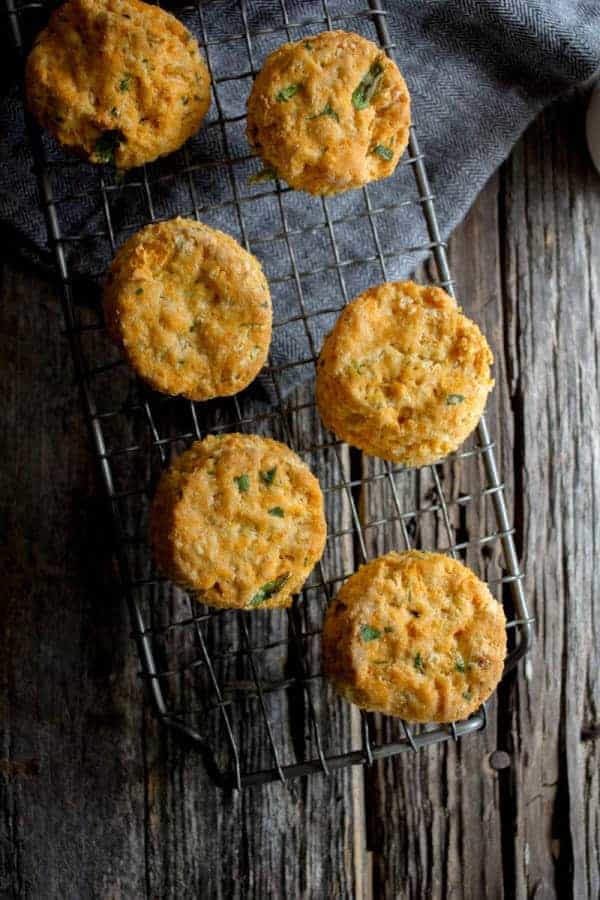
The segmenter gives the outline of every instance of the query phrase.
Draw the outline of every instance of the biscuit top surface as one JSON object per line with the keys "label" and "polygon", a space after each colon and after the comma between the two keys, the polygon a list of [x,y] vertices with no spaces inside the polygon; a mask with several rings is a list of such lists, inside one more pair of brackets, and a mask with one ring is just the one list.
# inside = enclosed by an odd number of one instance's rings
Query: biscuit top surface
{"label": "biscuit top surface", "polygon": [[407,144],[410,118],[410,104],[406,85],[394,62],[375,44],[356,34],[338,31],[324,33],[293,43],[284,44],[268,57],[254,84],[248,104],[248,138],[257,151],[292,187],[322,194],[339,192],[391,174]]}
{"label": "biscuit top surface", "polygon": [[414,721],[448,721],[468,715],[488,697],[501,676],[506,650],[505,617],[502,608],[472,571],[458,561],[441,554],[410,551],[402,553],[389,553],[363,566],[344,584],[328,611],[324,632],[324,651],[328,672],[354,702]]}
{"label": "biscuit top surface", "polygon": [[124,169],[149,161],[180,146],[197,128],[210,103],[210,79],[195,39],[175,17],[155,6],[136,0],[69,0],[53,13],[47,26],[38,37],[27,63],[27,85],[28,101],[33,113],[65,145],[71,147],[97,163],[111,162]]}
{"label": "biscuit top surface", "polygon": [[319,409],[326,423],[341,437],[375,455],[417,465],[435,461],[457,447],[477,424],[493,381],[489,373],[493,358],[486,340],[477,325],[461,312],[454,299],[438,287],[418,285],[412,282],[395,282],[372,287],[343,310],[331,334],[326,338],[319,360],[317,390]]}
{"label": "biscuit top surface", "polygon": [[322,494],[317,479],[294,452],[279,442],[254,435],[227,434],[222,436],[209,436],[178,457],[161,478],[152,511],[152,531],[155,554],[160,567],[177,582],[200,593],[199,599],[211,605],[252,609],[290,605],[292,594],[298,592],[323,550],[326,533]]}
{"label": "biscuit top surface", "polygon": [[272,312],[268,285],[258,261],[229,236],[196,221],[179,218],[146,227],[129,239],[119,250],[111,266],[105,290],[104,301],[107,323],[115,339],[123,346],[129,360],[138,373],[156,388],[168,393],[202,399],[236,393],[254,377],[264,362],[270,341]]}

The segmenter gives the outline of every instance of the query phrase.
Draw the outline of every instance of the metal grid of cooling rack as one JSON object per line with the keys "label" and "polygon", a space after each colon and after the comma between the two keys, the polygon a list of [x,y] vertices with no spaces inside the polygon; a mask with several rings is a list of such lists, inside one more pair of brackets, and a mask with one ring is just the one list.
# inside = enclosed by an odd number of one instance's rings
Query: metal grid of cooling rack
{"label": "metal grid of cooling rack", "polygon": [[[345,303],[367,286],[394,278],[394,263],[403,253],[429,251],[439,284],[454,291],[415,128],[399,172],[411,171],[414,194],[390,182],[383,195],[374,185],[355,193],[362,207],[338,205],[336,200],[300,197],[281,185],[246,187],[256,160],[234,148],[230,130],[243,123],[243,111],[231,110],[221,91],[246,95],[265,54],[277,44],[328,28],[361,31],[393,55],[385,11],[377,0],[355,9],[338,8],[333,0],[269,3],[269,20],[256,25],[245,2],[234,5],[215,1],[177,10],[195,15],[194,30],[205,53],[213,81],[214,111],[201,132],[217,134],[221,153],[214,158],[214,146],[194,148],[193,142],[169,159],[137,170],[122,181],[65,156],[28,121],[49,241],[63,289],[65,319],[89,428],[113,514],[119,571],[146,682],[159,720],[188,737],[202,754],[208,770],[219,785],[238,787],[360,764],[466,735],[486,727],[486,709],[450,726],[416,726],[359,713],[334,696],[320,672],[319,637],[325,605],[342,581],[362,562],[392,548],[419,547],[442,550],[467,561],[506,604],[509,632],[508,672],[531,645],[531,629],[513,537],[491,439],[484,419],[472,441],[442,464],[420,470],[405,470],[360,455],[320,429],[310,385],[288,393],[286,378],[305,375],[319,353],[311,321],[324,316],[329,326]],[[297,326],[304,333],[306,350],[283,366],[270,361],[261,380],[270,387],[271,403],[259,402],[251,391],[223,403],[200,404],[151,394],[131,377],[105,336],[93,273],[80,278],[77,266],[87,251],[94,255],[103,241],[109,253],[133,230],[170,215],[159,206],[164,183],[181,185],[177,211],[231,231],[263,262],[275,298],[275,330]],[[229,430],[257,431],[283,440],[298,451],[320,477],[330,532],[324,557],[290,610],[260,614],[206,609],[162,579],[153,569],[146,537],[148,507],[155,481],[170,455],[209,433]],[[48,8],[44,3],[5,1],[16,46],[24,55]],[[387,215],[401,215],[410,206],[422,212],[423,240],[418,247],[401,247],[397,227],[384,228]],[[75,232],[65,206],[85,196],[102,216],[101,223],[92,216]],[[212,51],[224,44],[247,58],[240,73],[220,72]],[[349,257],[340,245],[340,229],[363,227],[364,255]],[[315,275],[322,283],[333,276],[339,302],[325,307],[312,303]],[[278,228],[273,235],[257,234],[254,225],[267,201]],[[199,189],[196,179],[219,166],[226,178],[212,191],[208,181]],[[304,265],[314,237],[328,250],[318,265]],[[125,195],[130,218],[115,209],[114,198]],[[213,37],[212,14],[220,5],[220,34]],[[84,182],[72,187],[73,172],[84,172]],[[222,22],[231,19],[230,32],[222,34]],[[281,272],[281,252],[288,263]]]}

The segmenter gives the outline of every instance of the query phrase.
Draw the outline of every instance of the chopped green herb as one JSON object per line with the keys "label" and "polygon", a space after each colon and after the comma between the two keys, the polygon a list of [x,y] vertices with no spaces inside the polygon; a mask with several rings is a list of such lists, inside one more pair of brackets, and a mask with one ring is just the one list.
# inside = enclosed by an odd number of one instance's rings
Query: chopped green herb
{"label": "chopped green herb", "polygon": [[328,102],[321,112],[315,114],[308,117],[309,120],[313,120],[318,119],[322,117],[330,117],[334,119],[339,122],[339,115]]}
{"label": "chopped green herb", "polygon": [[272,469],[263,471],[260,472],[260,477],[263,482],[268,485],[271,485],[274,481],[276,475],[277,467],[273,467]]}
{"label": "chopped green herb", "polygon": [[472,693],[469,691],[467,691],[463,693],[463,697],[467,702],[472,700]]}
{"label": "chopped green herb", "polygon": [[389,147],[382,144],[379,144],[374,147],[372,152],[376,154],[382,158],[388,161],[393,160],[393,150]]}
{"label": "chopped green herb", "polygon": [[457,654],[455,658],[455,670],[463,674],[466,670],[466,666],[463,658],[461,654]]}
{"label": "chopped green herb", "polygon": [[465,398],[463,395],[457,394],[452,394],[447,396],[446,401],[446,405],[456,405],[464,402]]}
{"label": "chopped green herb", "polygon": [[264,584],[254,596],[250,599],[250,606],[257,606],[264,602],[272,596],[278,593],[289,579],[290,573],[285,573],[277,578]]}
{"label": "chopped green herb", "polygon": [[118,147],[124,140],[124,134],[119,130],[107,130],[102,133],[96,142],[93,150],[92,159],[97,162],[104,163],[115,163],[115,154]]}
{"label": "chopped green herb", "polygon": [[299,90],[299,85],[295,84],[290,84],[276,93],[275,98],[277,102],[287,102],[297,94]]}
{"label": "chopped green herb", "polygon": [[118,115],[118,111],[116,107],[112,107],[110,111],[111,115],[116,116]]}
{"label": "chopped green herb", "polygon": [[281,507],[277,506],[268,510],[269,515],[280,518],[283,518],[285,515],[284,511]]}
{"label": "chopped green herb", "polygon": [[126,74],[119,84],[119,91],[124,92],[129,91],[132,75]]}
{"label": "chopped green herb", "polygon": [[305,41],[303,45],[305,49],[310,50],[312,50],[312,45],[309,41]]}
{"label": "chopped green herb", "polygon": [[354,370],[357,374],[361,374],[362,369],[365,367],[366,363],[362,362],[362,363],[357,360],[352,360],[351,365]]}
{"label": "chopped green herb", "polygon": [[414,666],[420,673],[424,672],[425,664],[419,651],[414,658]]}
{"label": "chopped green herb", "polygon": [[383,72],[383,67],[379,61],[375,61],[371,66],[369,70],[355,89],[352,95],[352,101],[353,105],[358,111],[368,107],[378,88]]}
{"label": "chopped green herb", "polygon": [[189,103],[189,98],[188,96],[184,96],[181,98],[183,106],[184,105],[188,105]]}
{"label": "chopped green herb", "polygon": [[241,494],[248,492],[250,485],[250,480],[248,475],[245,472],[243,475],[237,476],[233,479],[236,483]]}
{"label": "chopped green herb", "polygon": [[382,633],[379,629],[372,627],[368,625],[362,625],[360,628],[360,637],[364,642],[368,642],[377,639],[381,637]]}
{"label": "chopped green herb", "polygon": [[248,184],[257,184],[269,181],[274,180],[278,177],[274,169],[270,168],[265,168],[252,175],[248,179]]}
{"label": "chopped green herb", "polygon": [[379,660],[374,660],[372,661],[374,665],[382,666],[383,665],[388,665],[390,661],[391,660],[381,659],[377,659]]}
{"label": "chopped green herb", "polygon": [[384,632],[387,633],[393,633],[395,629],[391,626],[387,626],[384,628]]}
{"label": "chopped green herb", "polygon": [[138,287],[135,292],[137,296],[143,293],[143,288],[139,287]]}

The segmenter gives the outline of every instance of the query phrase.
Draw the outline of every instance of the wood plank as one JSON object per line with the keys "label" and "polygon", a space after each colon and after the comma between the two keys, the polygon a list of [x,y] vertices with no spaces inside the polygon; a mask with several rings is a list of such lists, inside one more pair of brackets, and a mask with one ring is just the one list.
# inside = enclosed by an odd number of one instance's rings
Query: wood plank
{"label": "wood plank", "polygon": [[[489,724],[486,732],[462,739],[456,746],[448,744],[390,760],[376,766],[369,778],[370,833],[369,845],[373,852],[375,897],[499,897],[503,896],[502,839],[498,776],[488,759],[498,745],[496,697],[489,703]],[[488,404],[488,421],[493,434],[498,432],[498,410],[508,408],[504,366],[497,222],[497,179],[492,179],[450,244],[450,260],[459,301],[466,312],[478,322],[487,335],[496,357],[495,376],[498,385]],[[449,512],[456,540],[472,540],[497,529],[489,500],[462,505],[451,502]],[[459,465],[446,463],[439,468],[446,497],[453,498],[469,493],[478,494],[484,485],[481,467],[468,460]],[[428,549],[449,544],[441,514],[423,516],[414,535],[418,546]],[[482,550],[473,547],[466,556],[467,563],[485,577],[497,576],[498,545]],[[422,471],[420,495],[406,500],[426,506],[431,493],[432,478],[426,470]],[[382,739],[401,732],[390,721],[380,726]],[[403,547],[397,536],[395,547]]]}
{"label": "wood plank", "polygon": [[524,487],[521,528],[527,572],[527,589],[538,621],[536,647],[505,712],[509,743],[514,749],[514,764],[504,786],[511,791],[513,835],[507,824],[507,848],[513,871],[508,870],[509,884],[518,895],[597,897],[600,889],[598,800],[600,761],[597,734],[600,701],[598,595],[600,584],[596,556],[599,539],[600,484],[597,469],[600,450],[598,316],[600,304],[600,182],[587,156],[583,133],[584,99],[562,101],[547,112],[527,133],[503,171],[505,278],[503,288],[507,323],[507,351],[513,362],[512,381],[517,449]]}
{"label": "wood plank", "polygon": [[62,330],[62,314],[54,291],[39,279],[6,270],[0,312],[0,373],[2,404],[0,495],[2,598],[0,605],[0,895],[7,897],[113,897],[143,895],[144,802],[140,746],[141,713],[125,610],[114,589],[110,563],[109,520],[98,496],[67,345]]}
{"label": "wood plank", "polygon": [[[598,344],[594,329],[599,298],[598,255],[600,188],[583,146],[582,101],[557,105],[529,130],[499,178],[494,177],[451,242],[452,265],[464,306],[484,324],[496,352],[498,385],[493,399],[491,422],[505,474],[515,473],[513,510],[518,531],[522,533],[528,597],[539,620],[537,644],[529,661],[503,688],[491,708],[491,727],[485,735],[461,744],[461,781],[469,786],[463,802],[448,802],[455,793],[454,750],[429,751],[427,762],[405,758],[386,764],[375,779],[374,871],[381,896],[501,896],[598,896],[598,706],[597,616],[593,612],[598,583],[593,550],[598,540],[598,480],[592,466],[598,461]],[[487,755],[496,746],[507,752],[508,767],[495,773]],[[453,816],[461,824],[458,844],[451,836]],[[502,411],[501,428],[493,423],[498,409]]]}
{"label": "wood plank", "polygon": [[[264,898],[285,890],[288,896],[346,898],[359,896],[354,887],[364,881],[363,843],[356,838],[364,833],[362,769],[345,770],[328,777],[316,775],[311,779],[251,788],[241,794],[222,792],[209,783],[194,752],[182,750],[181,743],[169,736],[157,735],[153,721],[146,721],[148,891],[150,896],[192,898],[199,896],[216,897]],[[283,764],[315,756],[308,715],[300,716],[302,698],[295,694],[267,698],[267,707],[280,757]],[[325,753],[344,752],[356,742],[356,714],[344,703],[329,704],[326,685],[311,688]],[[233,714],[234,729],[244,767],[268,768],[273,765],[258,703],[250,701],[244,709],[247,721],[241,724]],[[252,644],[259,646],[285,637],[285,614],[271,613],[249,619]],[[297,416],[286,438],[300,448],[323,442],[322,430],[313,410]],[[353,569],[352,539],[349,535],[335,541],[325,554],[325,578]],[[329,531],[347,529],[350,523],[348,502],[340,501],[340,494],[328,494]],[[321,593],[311,593],[307,614],[300,615],[300,625],[307,631],[319,627],[324,605]],[[256,662],[264,679],[276,677],[291,661],[279,647],[279,666],[265,653],[256,653]],[[319,469],[325,489],[338,478],[333,465],[326,474],[322,451],[306,459]],[[311,672],[321,670],[318,643],[310,654]],[[301,392],[298,402],[305,403],[313,396],[311,387]],[[251,414],[252,405],[246,400],[243,413]],[[201,849],[199,853],[189,852],[194,845]],[[252,674],[244,670],[245,681]]]}

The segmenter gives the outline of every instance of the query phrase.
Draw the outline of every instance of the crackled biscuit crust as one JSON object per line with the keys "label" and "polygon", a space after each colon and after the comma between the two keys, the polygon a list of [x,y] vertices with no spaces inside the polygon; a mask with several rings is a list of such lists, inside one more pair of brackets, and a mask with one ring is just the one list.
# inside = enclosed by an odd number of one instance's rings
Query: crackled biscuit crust
{"label": "crackled biscuit crust", "polygon": [[215,607],[258,609],[289,606],[323,552],[326,534],[322,495],[318,481],[296,454],[286,446],[273,440],[253,435],[227,434],[222,436],[209,436],[178,457],[161,478],[154,500],[151,518],[151,536],[155,559],[161,570],[175,582],[195,592],[199,601]]}
{"label": "crackled biscuit crust", "polygon": [[318,408],[324,423],[341,439],[371,455],[411,466],[420,466],[438,461],[459,447],[477,425],[494,382],[489,373],[493,357],[485,338],[475,323],[463,315],[453,299],[440,288],[407,282],[385,283],[367,290],[344,309],[334,328],[325,341],[319,358],[316,389]]}
{"label": "crackled biscuit crust", "polygon": [[156,6],[135,0],[68,0],[53,13],[47,26],[38,37],[27,61],[26,83],[29,108],[43,126],[53,134],[61,144],[94,163],[114,162],[119,170],[134,167],[176,150],[197,130],[210,105],[210,77],[195,39],[176,18]]}
{"label": "crackled biscuit crust", "polygon": [[[336,31],[327,32],[280,47],[269,56],[255,81],[248,103],[248,140],[267,165],[271,167],[295,189],[321,195],[339,193],[391,175],[407,145],[410,121],[410,100],[405,82],[394,62],[376,45],[357,34]],[[357,90],[370,71],[376,81],[363,99],[363,108],[356,108]]]}
{"label": "crackled biscuit crust", "polygon": [[505,615],[501,606],[471,570],[457,561],[441,554],[408,551],[401,553],[389,553],[361,567],[342,587],[327,611],[323,634],[323,653],[325,669],[335,688],[346,699],[365,709],[400,717],[413,722],[450,722],[470,715],[491,695],[501,677],[506,653]]}
{"label": "crackled biscuit crust", "polygon": [[148,226],[133,236],[120,248],[111,265],[104,293],[104,308],[107,325],[113,337],[123,349],[131,366],[150,386],[165,393],[201,400],[238,393],[253,380],[266,360],[271,336],[272,309],[268,285],[258,260],[246,251],[231,237],[196,221],[179,218]]}

